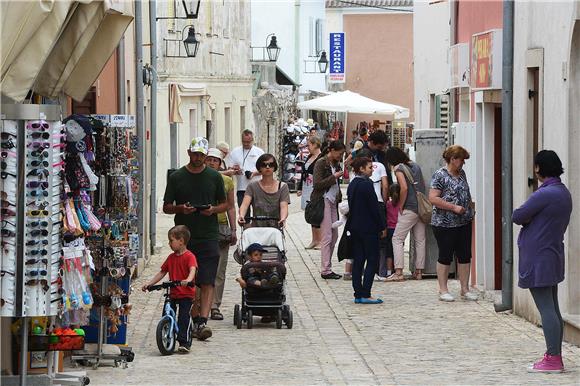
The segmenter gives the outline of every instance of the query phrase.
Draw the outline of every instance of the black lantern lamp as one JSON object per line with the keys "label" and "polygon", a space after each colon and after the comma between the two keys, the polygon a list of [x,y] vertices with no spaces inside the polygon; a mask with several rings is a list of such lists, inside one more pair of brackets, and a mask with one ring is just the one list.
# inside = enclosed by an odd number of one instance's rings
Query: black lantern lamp
{"label": "black lantern lamp", "polygon": [[182,0],[183,5],[187,20],[188,19],[197,19],[201,2],[201,0]]}
{"label": "black lantern lamp", "polygon": [[326,52],[323,50],[320,55],[320,57],[317,63],[320,71],[320,73],[326,73],[327,69],[328,69],[329,61],[328,61]]}
{"label": "black lantern lamp", "polygon": [[272,34],[267,36],[266,42],[268,41],[268,37],[272,36],[271,37],[270,42],[266,47],[267,53],[269,60],[273,62],[277,61],[281,49],[277,44],[277,40],[276,35]]}
{"label": "black lantern lamp", "polygon": [[188,31],[188,35],[183,41],[184,44],[187,57],[196,57],[200,42],[196,39],[195,34],[195,30],[193,26],[190,26]]}

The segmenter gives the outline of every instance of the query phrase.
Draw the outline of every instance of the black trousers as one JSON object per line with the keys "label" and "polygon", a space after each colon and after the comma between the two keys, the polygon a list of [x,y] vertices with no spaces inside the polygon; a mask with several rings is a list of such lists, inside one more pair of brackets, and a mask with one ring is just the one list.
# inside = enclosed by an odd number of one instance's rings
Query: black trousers
{"label": "black trousers", "polygon": [[563,336],[563,331],[564,323],[559,309],[557,285],[547,287],[542,287],[530,288],[530,291],[541,317],[542,325],[546,343],[547,351],[548,355],[561,355]]}
{"label": "black trousers", "polygon": [[352,245],[352,256],[353,260],[352,273],[352,282],[355,298],[367,298],[371,297],[371,291],[376,270],[379,258],[379,235],[366,234],[357,234],[353,233],[351,237]]}
{"label": "black trousers", "polygon": [[190,346],[189,328],[190,322],[190,313],[193,302],[194,299],[185,298],[181,299],[171,299],[171,306],[178,316],[177,317],[178,332],[177,339],[180,345],[188,347]]}

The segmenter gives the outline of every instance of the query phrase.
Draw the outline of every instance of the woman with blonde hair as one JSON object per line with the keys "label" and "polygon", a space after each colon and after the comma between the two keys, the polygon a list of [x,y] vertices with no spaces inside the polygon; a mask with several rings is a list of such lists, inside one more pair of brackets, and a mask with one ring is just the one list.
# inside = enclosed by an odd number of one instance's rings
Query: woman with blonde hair
{"label": "woman with blonde hair", "polygon": [[478,299],[477,294],[469,290],[469,279],[470,271],[472,235],[472,221],[474,217],[474,210],[468,182],[463,167],[465,160],[470,158],[469,152],[464,148],[458,145],[454,145],[449,147],[441,154],[447,164],[435,172],[432,178],[429,200],[434,206],[431,223],[434,235],[438,244],[439,252],[437,267],[437,273],[439,288],[439,297],[441,301],[451,302],[456,299],[449,292],[447,283],[449,274],[449,268],[454,256],[457,260],[458,266],[458,274],[461,286],[461,298],[474,301]]}

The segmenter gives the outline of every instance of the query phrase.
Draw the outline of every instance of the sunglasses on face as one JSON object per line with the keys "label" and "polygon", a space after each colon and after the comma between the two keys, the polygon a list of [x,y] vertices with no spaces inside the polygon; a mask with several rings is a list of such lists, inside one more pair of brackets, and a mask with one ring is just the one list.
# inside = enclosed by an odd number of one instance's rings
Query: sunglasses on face
{"label": "sunglasses on face", "polygon": [[29,129],[40,130],[48,130],[50,127],[48,123],[43,121],[32,121],[27,124],[27,128]]}
{"label": "sunglasses on face", "polygon": [[266,162],[262,164],[262,167],[267,168],[274,168],[275,164],[272,162]]}

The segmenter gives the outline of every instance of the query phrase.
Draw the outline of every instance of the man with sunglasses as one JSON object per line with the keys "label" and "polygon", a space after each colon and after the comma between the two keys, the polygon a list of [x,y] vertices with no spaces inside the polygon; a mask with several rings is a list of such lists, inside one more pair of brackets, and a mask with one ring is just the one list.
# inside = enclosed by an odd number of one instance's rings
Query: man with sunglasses
{"label": "man with sunglasses", "polygon": [[208,140],[202,137],[197,137],[192,140],[188,151],[189,163],[171,174],[168,179],[164,199],[163,212],[169,214],[175,214],[175,225],[186,225],[192,235],[188,243],[188,248],[196,257],[198,264],[198,270],[195,282],[200,289],[197,293],[195,302],[192,308],[192,319],[194,323],[194,336],[203,341],[212,336],[212,330],[206,326],[213,300],[215,279],[220,257],[218,242],[219,238],[218,214],[226,211],[228,206],[222,177],[219,172],[205,165],[205,159],[208,153]]}

